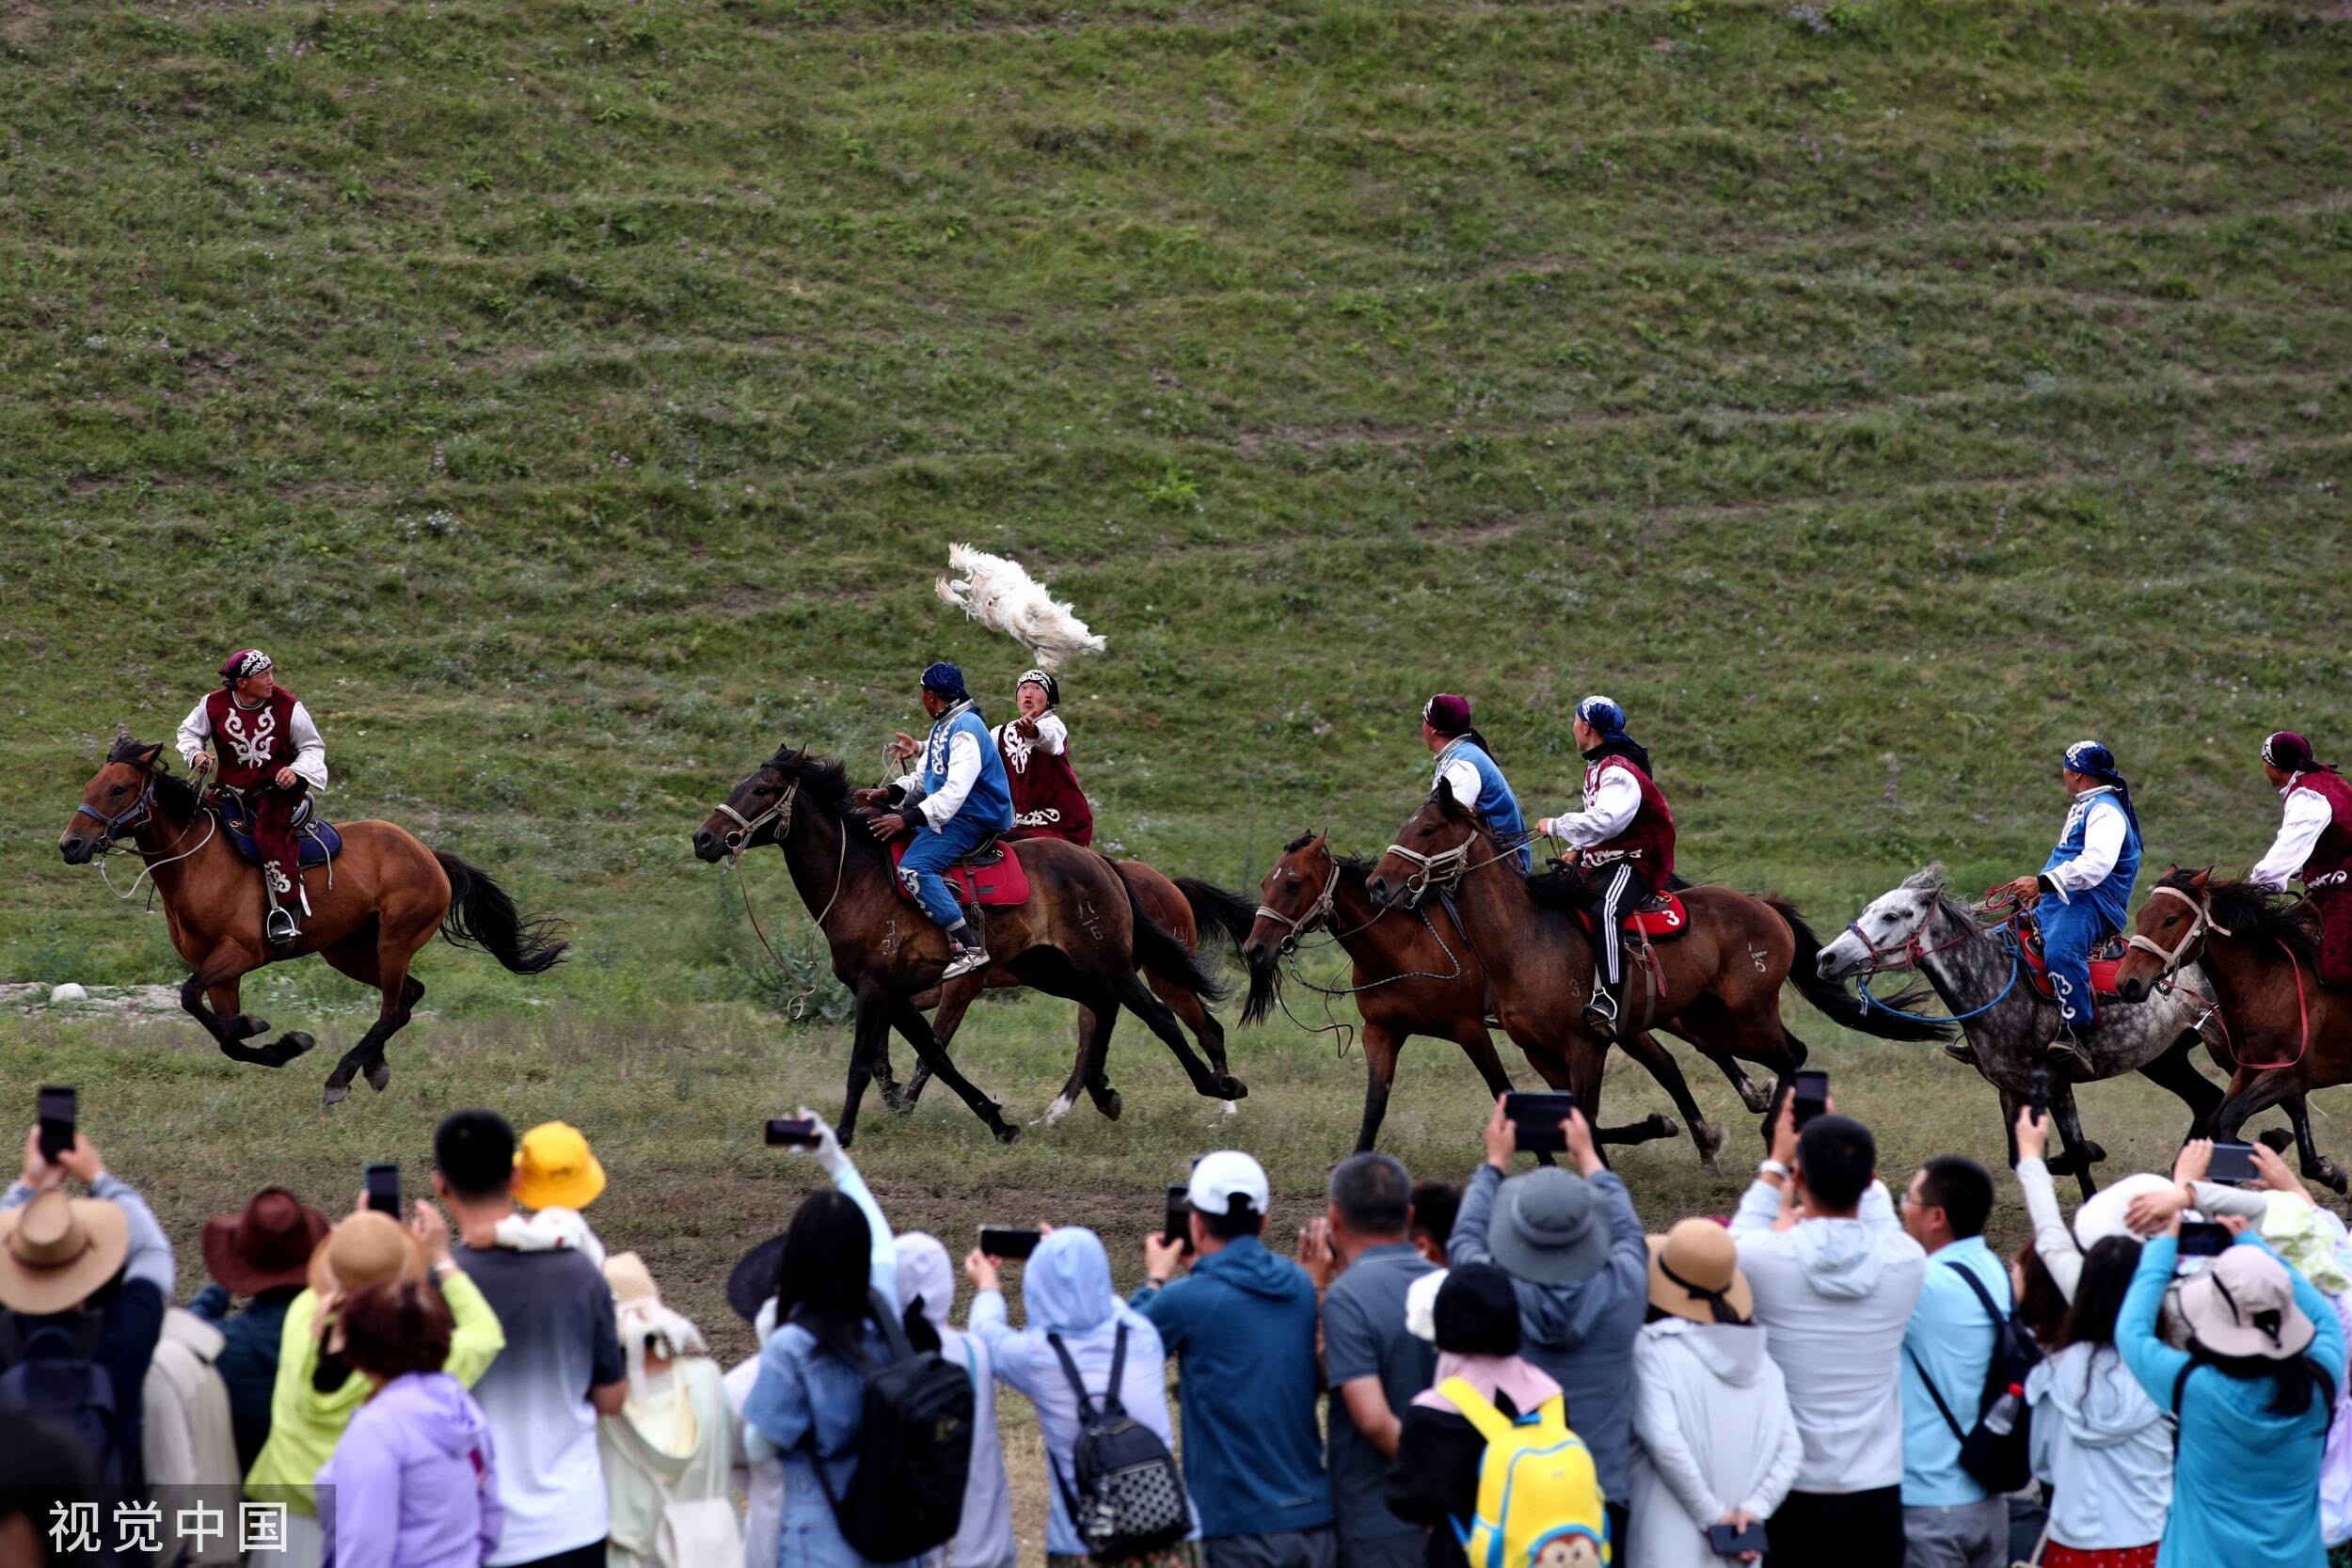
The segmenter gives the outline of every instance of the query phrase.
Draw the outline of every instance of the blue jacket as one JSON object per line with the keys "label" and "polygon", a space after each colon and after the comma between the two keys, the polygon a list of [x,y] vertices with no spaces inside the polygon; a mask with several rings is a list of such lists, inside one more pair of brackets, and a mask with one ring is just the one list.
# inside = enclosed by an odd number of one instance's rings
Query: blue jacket
{"label": "blue jacket", "polygon": [[967,699],[940,717],[930,728],[920,757],[919,781],[924,799],[938,794],[946,784],[950,746],[957,734],[969,735],[975,742],[980,756],[980,770],[956,815],[956,820],[974,822],[1000,832],[1010,831],[1014,821],[1009,780],[1002,758],[991,732],[974,705]]}
{"label": "blue jacket", "polygon": [[[2328,1555],[2320,1525],[2319,1472],[2333,1404],[2319,1393],[2300,1417],[2270,1414],[2271,1381],[2241,1381],[2208,1366],[2190,1373],[2182,1395],[2174,1494],[2161,1540],[2157,1568],[2205,1568],[2231,1563],[2261,1564],[2265,1568],[2323,1568]],[[2157,1311],[2177,1262],[2177,1239],[2161,1235],[2146,1243],[2117,1323],[2116,1346],[2143,1389],[2161,1410],[2170,1411],[2175,1381],[2190,1357],[2157,1337]],[[2295,1299],[2318,1331],[2307,1353],[2341,1386],[2346,1368],[2344,1332],[2328,1301],[2290,1265]],[[2249,1231],[2235,1244],[2265,1245]]]}
{"label": "blue jacket", "polygon": [[214,1364],[228,1392],[240,1473],[249,1471],[267,1438],[272,1419],[272,1402],[280,1357],[281,1331],[289,1305],[305,1288],[300,1284],[273,1287],[255,1295],[242,1311],[234,1311],[229,1291],[212,1281],[188,1305],[189,1311],[221,1330],[226,1343]]}
{"label": "blue jacket", "polygon": [[[1523,839],[1527,832],[1519,804],[1498,765],[1486,752],[1466,736],[1455,737],[1438,754],[1432,787],[1453,762],[1466,762],[1479,774],[1481,788],[1475,804],[1495,832],[1509,843]],[[1522,843],[1518,851],[1521,870],[1532,868],[1532,849]]]}
{"label": "blue jacket", "polygon": [[2073,802],[2059,839],[2042,869],[2044,874],[2077,859],[2084,851],[2086,828],[2093,811],[2114,812],[2124,818],[2124,838],[2112,870],[2099,884],[2074,896],[2073,902],[2088,903],[2100,912],[2109,931],[2121,931],[2127,926],[2129,908],[2141,856],[2141,837],[2111,788],[2089,790]]}
{"label": "blue jacket", "polygon": [[1298,1265],[1269,1253],[1255,1237],[1243,1237],[1198,1261],[1189,1276],[1163,1288],[1143,1286],[1129,1304],[1155,1326],[1167,1350],[1179,1357],[1184,1469],[1204,1538],[1309,1530],[1334,1522],[1324,1462],[1315,1338],[1318,1311],[1314,1287]]}
{"label": "blue jacket", "polygon": [[1987,1492],[1960,1466],[1960,1441],[1943,1418],[1921,1377],[1922,1367],[1963,1430],[1974,1424],[1992,1358],[1996,1330],[1981,1301],[1956,1271],[1964,1268],[2006,1312],[2013,1304],[2007,1268],[1979,1236],[1954,1242],[1929,1256],[1920,1291],[1906,1327],[1900,1369],[1903,1420],[1903,1475],[1900,1498],[1906,1506],[1953,1506],[1984,1500]]}

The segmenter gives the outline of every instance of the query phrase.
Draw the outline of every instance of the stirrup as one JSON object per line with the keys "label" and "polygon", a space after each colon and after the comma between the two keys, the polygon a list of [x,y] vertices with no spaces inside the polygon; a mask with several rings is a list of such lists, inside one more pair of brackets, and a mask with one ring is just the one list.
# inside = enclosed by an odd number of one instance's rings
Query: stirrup
{"label": "stirrup", "polygon": [[1598,992],[1584,1006],[1581,1017],[1588,1030],[1604,1042],[1614,1042],[1618,1037],[1617,1024],[1619,1015],[1613,997],[1604,990]]}
{"label": "stirrup", "polygon": [[2045,1058],[2055,1058],[2078,1070],[2087,1079],[2095,1069],[2088,1046],[2071,1028],[2062,1027],[2042,1048],[2040,1054]]}
{"label": "stirrup", "polygon": [[270,908],[265,916],[265,940],[274,946],[290,946],[297,941],[300,934],[298,923],[291,911],[282,906]]}
{"label": "stirrup", "polygon": [[942,982],[954,979],[985,966],[991,961],[990,957],[982,946],[976,943],[964,946],[952,953],[941,975]]}

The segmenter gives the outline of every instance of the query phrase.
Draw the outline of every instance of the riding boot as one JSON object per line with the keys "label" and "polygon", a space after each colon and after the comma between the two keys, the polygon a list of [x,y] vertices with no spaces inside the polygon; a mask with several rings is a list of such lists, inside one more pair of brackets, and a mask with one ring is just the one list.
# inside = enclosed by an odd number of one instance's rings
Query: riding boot
{"label": "riding boot", "polygon": [[946,933],[950,950],[948,961],[941,975],[942,982],[951,980],[982,967],[991,961],[978,936],[968,922],[960,919],[953,927],[948,927]]}
{"label": "riding boot", "polygon": [[2088,1081],[2094,1076],[2095,1067],[2084,1041],[2073,1024],[2062,1022],[2055,1036],[2043,1048],[2042,1056],[2052,1066],[2078,1079]]}
{"label": "riding boot", "polygon": [[1591,998],[1581,1011],[1582,1022],[1595,1037],[1605,1043],[1615,1042],[1619,1037],[1618,1022],[1621,1016],[1623,983],[1611,984],[1603,974],[1597,971]]}
{"label": "riding boot", "polygon": [[1946,1044],[1943,1048],[1946,1054],[1956,1061],[1972,1068],[1979,1066],[1979,1059],[1972,1044],[1963,1039],[1957,1042]]}

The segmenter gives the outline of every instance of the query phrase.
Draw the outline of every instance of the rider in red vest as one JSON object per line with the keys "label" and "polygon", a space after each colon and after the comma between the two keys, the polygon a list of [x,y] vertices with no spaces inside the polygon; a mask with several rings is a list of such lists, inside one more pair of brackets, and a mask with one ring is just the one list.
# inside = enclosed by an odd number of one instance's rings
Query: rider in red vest
{"label": "rider in red vest", "polygon": [[2318,974],[2323,984],[2352,989],[2352,787],[2334,768],[2317,763],[2311,744],[2300,733],[2280,731],[2266,738],[2262,752],[2265,774],[2285,802],[2282,825],[2270,849],[2249,874],[2249,881],[2282,891],[2290,878],[2299,878],[2323,927]]}
{"label": "rider in red vest", "polygon": [[275,684],[273,660],[259,649],[245,649],[231,656],[221,669],[222,685],[201,699],[178,729],[177,746],[193,775],[212,774],[215,787],[238,793],[247,807],[265,894],[265,939],[274,945],[291,945],[299,935],[294,913],[280,898],[294,891],[298,862],[292,819],[308,789],[325,789],[328,779],[324,741],[306,707],[286,689]]}
{"label": "rider in red vest", "polygon": [[1588,763],[1582,785],[1582,811],[1538,821],[1536,832],[1569,842],[1581,871],[1581,894],[1592,911],[1597,964],[1594,993],[1581,1014],[1596,1037],[1610,1041],[1618,1037],[1624,979],[1621,921],[1642,898],[1664,890],[1673,873],[1676,829],[1667,802],[1649,776],[1649,753],[1626,733],[1623,709],[1607,696],[1590,696],[1578,705],[1572,728],[1576,743]]}
{"label": "rider in red vest", "polygon": [[1082,847],[1090,846],[1093,823],[1089,805],[1070,762],[1068,728],[1058,713],[1058,684],[1055,676],[1040,668],[1023,673],[1015,689],[1018,716],[996,728],[993,736],[1006,768],[1014,812],[1013,838],[1058,837]]}

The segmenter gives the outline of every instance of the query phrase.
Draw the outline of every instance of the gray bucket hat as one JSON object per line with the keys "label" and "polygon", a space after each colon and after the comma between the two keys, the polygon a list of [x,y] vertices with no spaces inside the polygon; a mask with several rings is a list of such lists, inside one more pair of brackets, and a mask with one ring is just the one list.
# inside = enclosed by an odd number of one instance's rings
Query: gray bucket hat
{"label": "gray bucket hat", "polygon": [[1610,1237],[1602,1199],[1587,1180],[1563,1168],[1550,1165],[1507,1180],[1502,1184],[1488,1223],[1487,1245],[1497,1263],[1514,1277],[1534,1283],[1552,1285],[1578,1283],[1600,1272],[1608,1259]]}

